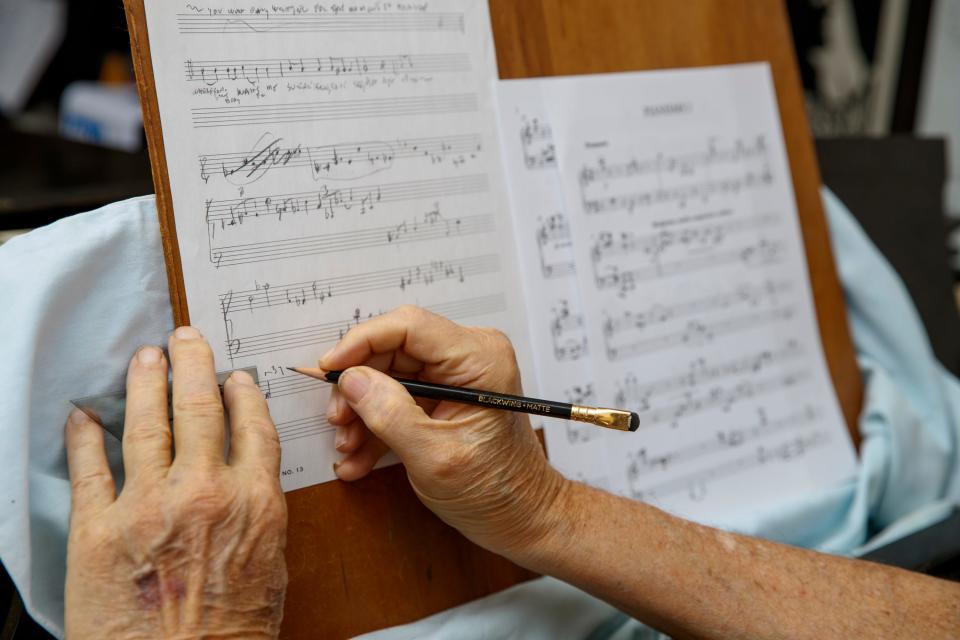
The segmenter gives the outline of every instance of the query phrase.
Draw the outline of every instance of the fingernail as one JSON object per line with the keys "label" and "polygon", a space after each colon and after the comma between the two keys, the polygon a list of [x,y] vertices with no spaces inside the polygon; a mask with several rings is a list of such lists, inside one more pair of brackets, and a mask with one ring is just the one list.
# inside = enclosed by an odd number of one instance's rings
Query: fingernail
{"label": "fingernail", "polygon": [[175,330],[174,335],[177,339],[184,340],[189,340],[201,338],[200,332],[192,326],[181,326]]}
{"label": "fingernail", "polygon": [[366,394],[370,385],[370,381],[366,373],[361,369],[349,369],[339,378],[339,388],[349,402],[359,402]]}
{"label": "fingernail", "polygon": [[335,447],[338,451],[346,442],[347,438],[346,429],[338,426],[336,429],[335,443]]}
{"label": "fingernail", "polygon": [[339,412],[339,398],[337,397],[331,396],[327,406],[326,415],[329,420],[335,419]]}
{"label": "fingernail", "polygon": [[137,352],[137,358],[140,364],[151,365],[160,362],[162,356],[162,352],[158,347],[152,346],[144,346]]}
{"label": "fingernail", "polygon": [[84,412],[79,409],[75,408],[71,412],[68,419],[71,424],[75,426],[82,424],[88,420],[88,418]]}
{"label": "fingernail", "polygon": [[336,345],[330,349],[320,358],[318,363],[321,368],[325,368],[323,365],[327,359],[331,357],[331,356],[337,349],[337,345]]}
{"label": "fingernail", "polygon": [[236,370],[231,374],[230,379],[234,382],[240,384],[251,386],[257,386],[252,376],[248,372],[241,370]]}

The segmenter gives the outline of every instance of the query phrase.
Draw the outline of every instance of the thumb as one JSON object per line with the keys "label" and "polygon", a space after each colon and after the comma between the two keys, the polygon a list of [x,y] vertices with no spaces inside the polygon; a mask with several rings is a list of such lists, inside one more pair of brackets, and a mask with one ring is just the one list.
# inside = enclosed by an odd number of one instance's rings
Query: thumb
{"label": "thumb", "polygon": [[339,378],[338,387],[343,397],[371,431],[403,459],[406,452],[417,448],[416,442],[425,432],[425,424],[431,420],[401,384],[378,370],[363,365],[347,369]]}

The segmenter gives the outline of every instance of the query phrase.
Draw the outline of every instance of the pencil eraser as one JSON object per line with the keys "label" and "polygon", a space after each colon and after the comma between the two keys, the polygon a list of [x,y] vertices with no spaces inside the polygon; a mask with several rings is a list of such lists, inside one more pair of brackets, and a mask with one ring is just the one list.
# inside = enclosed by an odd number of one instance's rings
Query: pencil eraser
{"label": "pencil eraser", "polygon": [[630,417],[630,422],[629,431],[633,432],[638,429],[640,424],[640,420],[638,414],[632,411]]}

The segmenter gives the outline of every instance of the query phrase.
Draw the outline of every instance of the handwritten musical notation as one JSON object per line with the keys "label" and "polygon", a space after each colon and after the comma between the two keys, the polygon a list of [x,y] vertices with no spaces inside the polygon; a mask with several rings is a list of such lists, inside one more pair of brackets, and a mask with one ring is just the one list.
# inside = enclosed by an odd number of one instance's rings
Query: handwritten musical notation
{"label": "handwritten musical notation", "polygon": [[369,292],[396,289],[403,291],[413,287],[425,287],[453,280],[463,285],[472,276],[500,273],[500,257],[496,254],[481,255],[449,260],[438,260],[369,272],[274,285],[268,282],[256,283],[252,289],[234,290],[219,294],[219,303],[224,319],[241,314],[245,315],[276,307],[286,311],[290,306],[297,307],[322,304],[335,296],[352,296]]}
{"label": "handwritten musical notation", "polygon": [[469,72],[471,68],[469,56],[465,53],[451,54],[405,54],[370,56],[302,56],[295,58],[270,59],[214,60],[199,60],[187,59],[184,63],[184,76],[186,81],[213,86],[229,81],[243,81],[253,85],[268,80],[371,75],[397,75],[407,73],[431,74]]}
{"label": "handwritten musical notation", "polygon": [[[231,364],[242,358],[248,358],[321,344],[331,344],[342,338],[345,333],[362,321],[382,314],[386,309],[379,308],[375,311],[363,311],[358,306],[350,318],[251,335],[236,336],[231,333],[228,325],[226,338],[224,342]],[[425,307],[430,311],[454,320],[477,317],[503,312],[506,308],[506,300],[503,293],[483,296],[451,300]]]}
{"label": "handwritten musical notation", "polygon": [[321,255],[403,244],[428,242],[454,236],[474,236],[489,233],[495,229],[493,214],[481,214],[447,219],[435,208],[421,215],[396,224],[364,228],[360,230],[229,245],[210,246],[209,261],[217,268],[264,262],[282,261],[300,257]]}
{"label": "handwritten musical notation", "polygon": [[249,185],[259,180],[270,171],[277,169],[307,170],[312,180],[353,180],[391,169],[397,161],[424,161],[430,166],[447,163],[456,168],[476,160],[483,150],[482,136],[473,134],[378,141],[349,142],[332,145],[307,145],[283,146],[284,139],[266,132],[259,138],[250,151],[203,154],[199,158],[200,177],[206,184],[214,175],[233,185]]}
{"label": "handwritten musical notation", "polygon": [[302,393],[308,393],[317,392],[323,388],[325,383],[302,375],[296,374],[275,378],[266,378],[260,381],[259,386],[264,395],[268,399],[277,398]]}
{"label": "handwritten musical notation", "polygon": [[500,167],[500,142],[491,105],[496,63],[486,4],[472,0],[385,2],[362,0],[320,0],[306,4],[174,0],[145,3],[170,186],[177,250],[191,323],[209,336],[218,368],[255,365],[282,443],[281,483],[286,491],[333,479],[332,464],[338,457],[325,413],[330,385],[286,373],[285,367],[313,362],[355,325],[403,304],[415,304],[464,323],[495,326],[525,345],[517,276],[502,271],[514,263],[514,243]]}
{"label": "handwritten musical notation", "polygon": [[278,222],[300,215],[315,215],[327,220],[334,218],[339,213],[355,211],[359,216],[373,211],[382,204],[415,200],[429,200],[446,196],[459,196],[485,192],[489,186],[487,174],[475,174],[405,182],[335,188],[323,184],[317,191],[288,194],[279,194],[224,200],[209,200],[206,204],[205,220],[209,227],[211,239],[216,235],[216,230],[227,230],[243,225],[247,219],[275,217]]}
{"label": "handwritten musical notation", "polygon": [[192,125],[196,129],[246,126],[253,125],[271,125],[377,118],[408,117],[475,112],[479,105],[477,93],[458,93],[347,100],[319,102],[306,102],[275,104],[233,105],[210,107],[198,107],[191,109]]}
{"label": "handwritten musical notation", "polygon": [[549,124],[542,123],[538,118],[532,118],[528,120],[525,117],[520,132],[520,138],[522,145],[523,159],[525,166],[529,169],[535,169],[556,168],[556,153]]}
{"label": "handwritten musical notation", "polygon": [[178,33],[185,35],[210,35],[280,33],[383,32],[465,32],[463,13],[419,11],[415,12],[381,11],[362,13],[356,11],[346,12],[340,9],[338,3],[318,4],[309,7],[302,5],[291,5],[287,11],[280,11],[278,5],[272,5],[273,9],[264,6],[249,8],[205,8],[194,5],[187,5],[194,8],[194,12],[176,14]]}

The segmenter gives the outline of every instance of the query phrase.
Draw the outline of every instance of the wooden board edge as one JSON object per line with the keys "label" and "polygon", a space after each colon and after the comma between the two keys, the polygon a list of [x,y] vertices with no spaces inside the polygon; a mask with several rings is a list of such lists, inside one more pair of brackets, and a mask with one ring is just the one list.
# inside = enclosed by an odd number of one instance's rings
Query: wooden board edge
{"label": "wooden board edge", "polygon": [[[828,224],[820,190],[807,202],[795,175],[796,166],[803,161],[802,155],[807,154],[812,176],[816,184],[822,186],[822,182],[813,137],[805,107],[801,104],[799,113],[792,118],[793,124],[802,123],[805,132],[799,143],[794,139],[794,149],[788,149],[795,201],[798,211],[806,204],[808,223],[811,216],[816,217],[816,224],[802,224],[802,236],[813,296],[819,336],[833,387],[854,448],[859,454],[861,442],[859,419],[863,401],[863,383],[856,357],[856,353]],[[781,97],[788,89],[802,98],[804,94],[800,79],[799,67],[785,2],[778,2],[780,35],[788,44],[786,52],[793,73],[773,77],[782,129],[788,120],[785,106]],[[786,146],[789,136],[784,129],[782,133]],[[831,317],[828,308],[841,310]]]}
{"label": "wooden board edge", "polygon": [[151,163],[151,169],[156,195],[156,207],[160,228],[174,324],[178,326],[189,324],[189,314],[175,221],[159,108],[152,63],[144,4],[144,0],[123,0],[132,54],[132,59],[140,100],[145,132]]}

